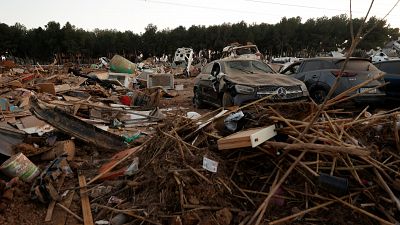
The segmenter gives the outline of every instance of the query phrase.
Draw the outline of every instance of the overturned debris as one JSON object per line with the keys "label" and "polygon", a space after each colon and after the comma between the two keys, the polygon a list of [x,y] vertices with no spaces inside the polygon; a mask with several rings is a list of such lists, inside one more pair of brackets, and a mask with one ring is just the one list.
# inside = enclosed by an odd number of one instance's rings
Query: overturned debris
{"label": "overturned debris", "polygon": [[72,136],[105,149],[115,150],[119,150],[123,149],[127,147],[123,137],[107,132],[95,126],[82,121],[71,115],[64,112],[56,107],[52,109],[46,107],[44,104],[40,103],[38,99],[32,96],[31,101],[31,112],[40,119],[45,121],[61,131],[62,131]]}

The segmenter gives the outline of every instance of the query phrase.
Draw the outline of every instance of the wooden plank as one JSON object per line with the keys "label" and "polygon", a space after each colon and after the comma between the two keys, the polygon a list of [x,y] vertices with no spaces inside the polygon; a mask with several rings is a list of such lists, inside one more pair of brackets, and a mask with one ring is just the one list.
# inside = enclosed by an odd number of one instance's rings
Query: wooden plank
{"label": "wooden plank", "polygon": [[39,87],[39,92],[42,93],[49,93],[53,95],[57,94],[56,93],[55,89],[55,85],[52,83],[41,83],[36,85]]}
{"label": "wooden plank", "polygon": [[52,217],[55,205],[56,205],[56,201],[51,201],[48,207],[45,219],[45,222],[50,222],[52,219]]}
{"label": "wooden plank", "polygon": [[21,122],[24,128],[40,127],[46,125],[46,123],[41,120],[38,119],[34,116],[26,116],[28,117],[23,117],[19,119]]}
{"label": "wooden plank", "polygon": [[[54,220],[53,224],[56,225],[65,225],[67,218],[68,214],[65,210],[57,207],[54,213]],[[75,194],[75,191],[71,191],[67,196],[67,197],[60,203],[67,208],[68,208],[71,206],[74,194]]]}
{"label": "wooden plank", "polygon": [[88,193],[87,194],[86,180],[84,176],[82,175],[81,175],[77,178],[79,179],[80,193],[82,207],[82,211],[83,215],[84,225],[94,225],[92,215],[91,210]]}
{"label": "wooden plank", "polygon": [[[48,208],[45,219],[45,222],[50,222],[52,219],[53,214],[56,203],[56,201],[54,200],[52,200],[49,205]],[[57,184],[57,190],[59,191],[62,186],[64,182],[65,175],[62,175],[60,179]]]}
{"label": "wooden plank", "polygon": [[228,136],[224,138],[222,138],[217,141],[218,147],[220,150],[231,149],[246,147],[256,147],[266,141],[273,137],[277,134],[275,130],[275,125],[271,125],[271,126],[261,128],[257,128],[238,132]]}
{"label": "wooden plank", "polygon": [[251,143],[253,148],[268,140],[273,137],[277,135],[276,131],[275,130],[275,125],[271,125],[271,126],[264,128],[257,132],[250,135],[250,137]]}

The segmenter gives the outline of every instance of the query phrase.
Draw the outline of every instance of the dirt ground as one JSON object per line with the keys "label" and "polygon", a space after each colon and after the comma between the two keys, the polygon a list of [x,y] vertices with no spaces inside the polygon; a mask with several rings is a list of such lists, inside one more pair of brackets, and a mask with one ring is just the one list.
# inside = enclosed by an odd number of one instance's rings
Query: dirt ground
{"label": "dirt ground", "polygon": [[192,101],[193,95],[194,77],[189,78],[185,79],[179,78],[181,79],[175,79],[175,84],[182,84],[184,85],[184,89],[180,91],[177,91],[179,95],[173,98],[162,98],[160,102],[160,108],[179,107],[183,107],[185,112],[193,111],[197,112],[201,114],[202,114],[211,110],[212,108],[199,109],[195,108]]}

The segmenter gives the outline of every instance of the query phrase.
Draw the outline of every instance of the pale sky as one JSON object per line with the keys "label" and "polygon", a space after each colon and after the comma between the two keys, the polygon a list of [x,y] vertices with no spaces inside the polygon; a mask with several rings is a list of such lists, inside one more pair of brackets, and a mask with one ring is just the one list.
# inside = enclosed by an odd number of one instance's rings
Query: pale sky
{"label": "pale sky", "polygon": [[[130,30],[136,33],[144,32],[144,28],[150,23],[155,24],[159,30],[166,28],[174,28],[180,25],[188,28],[192,25],[213,25],[225,23],[234,23],[242,21],[249,23],[265,23],[276,24],[283,16],[290,17],[300,16],[304,22],[309,18],[313,18],[325,16],[329,17],[341,14],[348,14],[349,0],[218,0],[100,0],[3,0],[0,7],[0,22],[12,25],[18,22],[29,28],[43,27],[50,21],[57,21],[63,26],[67,21],[79,28],[90,30],[97,28],[104,29],[115,29],[121,31]],[[381,18],[390,10],[397,0],[375,0],[371,14]],[[370,4],[369,0],[353,0],[353,17],[360,17],[364,16]],[[400,3],[386,19],[391,27],[400,27]]]}

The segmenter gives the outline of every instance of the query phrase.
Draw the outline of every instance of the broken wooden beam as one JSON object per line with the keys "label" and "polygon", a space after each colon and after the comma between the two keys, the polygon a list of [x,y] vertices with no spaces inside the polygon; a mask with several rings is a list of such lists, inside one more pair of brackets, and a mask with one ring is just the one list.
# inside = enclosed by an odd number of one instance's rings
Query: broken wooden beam
{"label": "broken wooden beam", "polygon": [[82,175],[81,174],[78,178],[79,180],[80,192],[80,196],[81,200],[83,217],[84,225],[94,225],[93,220],[88,193],[87,194],[86,180],[84,176]]}

